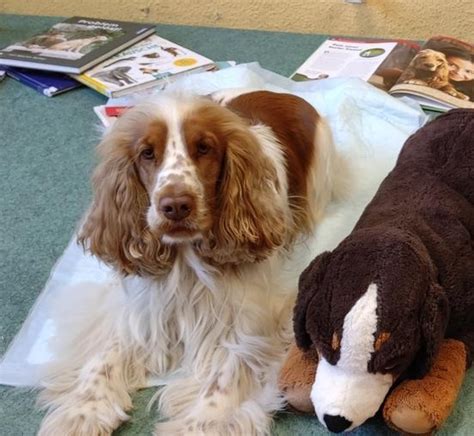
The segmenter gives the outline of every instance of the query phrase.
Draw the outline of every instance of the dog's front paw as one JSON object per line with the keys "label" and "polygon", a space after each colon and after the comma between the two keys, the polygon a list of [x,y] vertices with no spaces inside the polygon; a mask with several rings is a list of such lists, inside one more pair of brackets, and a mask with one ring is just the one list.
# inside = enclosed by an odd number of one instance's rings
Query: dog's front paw
{"label": "dog's front paw", "polygon": [[427,83],[424,81],[417,79],[411,79],[410,80],[406,80],[402,83],[408,84],[417,85],[427,86]]}
{"label": "dog's front paw", "polygon": [[238,427],[232,422],[222,422],[215,420],[211,421],[195,418],[187,418],[185,419],[175,419],[159,423],[156,425],[154,435],[159,436],[171,435],[176,436],[234,436],[248,434],[254,434],[252,433],[242,433]]}
{"label": "dog's front paw", "polygon": [[93,401],[81,404],[72,404],[69,406],[60,406],[47,414],[44,418],[37,436],[106,436],[111,435],[113,430],[119,426],[121,422],[129,418],[127,414],[118,407],[114,408],[113,405],[102,402]]}
{"label": "dog's front paw", "polygon": [[245,402],[238,407],[224,411],[220,416],[219,414],[212,416],[205,413],[201,416],[191,416],[179,418],[173,418],[167,421],[158,423],[155,428],[154,436],[166,436],[170,435],[177,436],[235,436],[260,435],[269,434],[269,430],[271,426],[271,414],[265,413],[257,404],[250,402]]}
{"label": "dog's front paw", "polygon": [[462,93],[458,92],[455,90],[450,90],[452,91],[447,91],[448,94],[456,98],[463,100],[469,100],[469,97],[466,95]]}

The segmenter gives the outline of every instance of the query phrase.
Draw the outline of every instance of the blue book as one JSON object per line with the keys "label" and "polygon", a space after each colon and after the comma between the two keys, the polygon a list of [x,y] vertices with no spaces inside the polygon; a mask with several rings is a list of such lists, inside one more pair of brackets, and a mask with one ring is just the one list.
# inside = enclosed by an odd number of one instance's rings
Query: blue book
{"label": "blue book", "polygon": [[0,66],[0,70],[5,70],[8,76],[34,89],[44,95],[50,97],[79,87],[81,84],[67,75],[61,73],[46,71],[42,71],[4,66]]}

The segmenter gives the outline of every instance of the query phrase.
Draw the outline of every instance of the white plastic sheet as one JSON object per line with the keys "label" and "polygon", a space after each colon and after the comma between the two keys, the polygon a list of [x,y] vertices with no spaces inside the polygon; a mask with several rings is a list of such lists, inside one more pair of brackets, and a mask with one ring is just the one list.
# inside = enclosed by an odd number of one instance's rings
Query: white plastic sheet
{"label": "white plastic sheet", "polygon": [[[292,260],[295,278],[308,261],[322,251],[334,248],[350,231],[382,180],[393,166],[404,141],[426,121],[426,117],[419,107],[407,104],[390,96],[358,79],[331,79],[314,82],[295,82],[264,69],[257,64],[241,65],[214,73],[206,73],[185,77],[169,86],[168,90],[204,94],[227,88],[254,88],[293,93],[306,99],[327,119],[332,129],[337,149],[347,157],[353,177],[347,200],[339,204],[331,204],[322,223],[318,227],[316,237],[307,243],[304,250],[298,250],[300,258]],[[94,258],[86,254],[77,246],[73,237],[65,252],[53,269],[49,279],[21,329],[0,363],[0,383],[19,386],[37,386],[40,381],[40,366],[56,358],[47,341],[59,333],[57,316],[94,316],[94,311],[89,309],[123,285],[111,270]],[[56,301],[67,301],[70,306],[58,311]],[[87,313],[80,313],[87,307]]]}

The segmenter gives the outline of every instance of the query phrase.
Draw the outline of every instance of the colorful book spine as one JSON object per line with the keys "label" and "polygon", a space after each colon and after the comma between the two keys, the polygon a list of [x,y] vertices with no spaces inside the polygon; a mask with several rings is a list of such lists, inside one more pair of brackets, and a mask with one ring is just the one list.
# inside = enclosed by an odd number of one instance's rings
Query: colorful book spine
{"label": "colorful book spine", "polygon": [[108,87],[102,83],[94,79],[83,74],[81,75],[74,75],[75,80],[76,80],[91,88],[100,93],[108,97],[112,97],[112,94]]}

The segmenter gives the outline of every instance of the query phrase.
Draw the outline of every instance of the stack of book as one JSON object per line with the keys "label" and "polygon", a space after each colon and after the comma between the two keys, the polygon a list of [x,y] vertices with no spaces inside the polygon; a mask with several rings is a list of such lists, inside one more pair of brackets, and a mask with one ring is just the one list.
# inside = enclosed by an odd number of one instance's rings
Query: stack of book
{"label": "stack of book", "polygon": [[0,50],[0,71],[50,97],[75,88],[83,84],[109,97],[120,97],[132,94],[149,88],[160,87],[181,75],[215,68],[215,62],[205,57],[155,34],[155,26],[148,24],[116,21],[82,17],[72,17],[22,42],[18,42]]}

